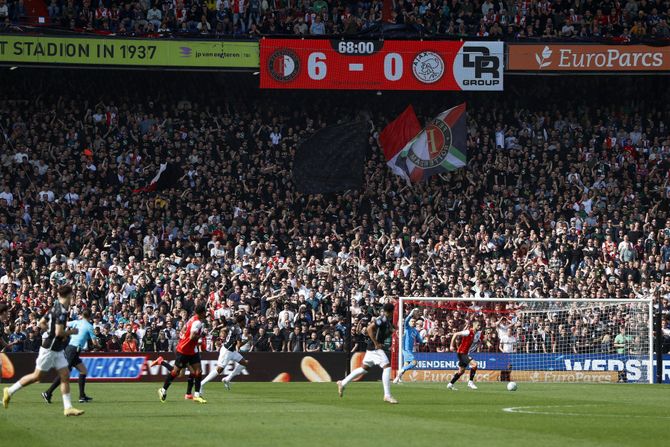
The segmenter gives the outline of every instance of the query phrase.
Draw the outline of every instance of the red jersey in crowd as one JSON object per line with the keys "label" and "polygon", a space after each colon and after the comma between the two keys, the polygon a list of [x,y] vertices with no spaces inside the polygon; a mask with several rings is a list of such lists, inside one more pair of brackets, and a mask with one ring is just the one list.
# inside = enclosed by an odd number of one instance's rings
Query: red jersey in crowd
{"label": "red jersey in crowd", "polygon": [[[177,352],[186,355],[195,355],[198,344],[198,340],[203,328],[203,326],[197,315],[194,315],[187,323],[185,329],[181,335],[177,348]],[[198,334],[197,338],[191,340],[191,334]]]}

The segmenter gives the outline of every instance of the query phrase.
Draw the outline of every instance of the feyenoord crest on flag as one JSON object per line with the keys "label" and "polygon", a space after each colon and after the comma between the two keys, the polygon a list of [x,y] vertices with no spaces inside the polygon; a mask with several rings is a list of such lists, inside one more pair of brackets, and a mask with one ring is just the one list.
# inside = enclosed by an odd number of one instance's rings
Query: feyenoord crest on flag
{"label": "feyenoord crest on flag", "polygon": [[408,117],[409,108],[382,132],[384,139],[380,138],[388,164],[395,173],[412,182],[419,182],[433,175],[458,169],[466,165],[466,105],[464,103],[439,114],[421,131],[408,141],[407,133],[403,134],[394,130],[398,127],[398,121],[402,119],[410,123],[414,118]]}
{"label": "feyenoord crest on flag", "polygon": [[452,140],[452,135],[450,127],[441,119],[436,118],[424,129],[426,145],[413,145],[407,155],[410,161],[422,169],[430,169],[440,165],[445,162]]}

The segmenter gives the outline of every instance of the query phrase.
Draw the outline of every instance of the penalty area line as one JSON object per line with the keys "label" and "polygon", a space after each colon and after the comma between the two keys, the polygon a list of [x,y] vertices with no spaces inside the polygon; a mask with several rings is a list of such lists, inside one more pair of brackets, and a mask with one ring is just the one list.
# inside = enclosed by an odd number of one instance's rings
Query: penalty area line
{"label": "penalty area line", "polygon": [[502,408],[503,412],[514,414],[527,414],[536,415],[559,416],[582,417],[601,417],[624,418],[642,418],[665,419],[670,419],[670,416],[652,415],[618,414],[592,413],[581,413],[557,411],[551,410],[554,409],[584,407],[599,407],[602,405],[596,404],[578,404],[576,405],[530,406],[508,407]]}

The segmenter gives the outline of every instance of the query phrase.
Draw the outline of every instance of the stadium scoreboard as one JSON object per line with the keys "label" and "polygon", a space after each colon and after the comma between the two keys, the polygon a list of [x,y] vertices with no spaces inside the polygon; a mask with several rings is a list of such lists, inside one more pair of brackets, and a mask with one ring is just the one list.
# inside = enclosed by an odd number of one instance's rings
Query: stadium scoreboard
{"label": "stadium scoreboard", "polygon": [[282,89],[332,89],[365,90],[481,90],[503,91],[504,47],[502,42],[456,41],[329,40],[325,39],[277,39],[265,38],[260,41],[260,64],[261,88]]}

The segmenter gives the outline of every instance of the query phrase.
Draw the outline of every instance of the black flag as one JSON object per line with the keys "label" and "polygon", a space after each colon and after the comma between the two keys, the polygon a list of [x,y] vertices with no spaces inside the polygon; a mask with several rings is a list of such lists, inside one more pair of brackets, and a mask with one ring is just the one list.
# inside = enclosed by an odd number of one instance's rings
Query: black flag
{"label": "black flag", "polygon": [[155,176],[151,179],[148,185],[133,190],[133,193],[152,192],[150,191],[163,190],[173,188],[178,188],[179,186],[178,180],[183,175],[181,168],[174,163],[167,162],[160,164],[159,169]]}
{"label": "black flag", "polygon": [[368,143],[368,125],[362,122],[351,122],[321,129],[300,144],[296,152],[293,167],[293,179],[299,192],[310,194],[329,193],[361,188],[363,183],[363,172]]}

